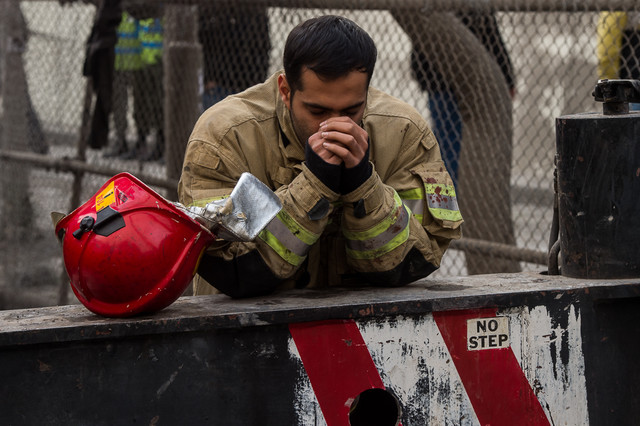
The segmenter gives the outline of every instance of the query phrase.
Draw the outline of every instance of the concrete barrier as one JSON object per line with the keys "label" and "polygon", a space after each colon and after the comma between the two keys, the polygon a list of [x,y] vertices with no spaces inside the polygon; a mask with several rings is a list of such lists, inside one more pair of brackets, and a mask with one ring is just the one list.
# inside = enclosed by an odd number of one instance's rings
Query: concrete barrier
{"label": "concrete barrier", "polygon": [[158,314],[128,319],[105,319],[92,314],[80,305],[6,311],[0,312],[0,424],[183,425],[349,425],[372,424],[448,424],[537,425],[634,424],[640,413],[637,385],[640,375],[637,359],[640,336],[640,279],[614,280],[586,280],[527,273],[422,280],[400,289],[333,289],[325,291],[300,290],[247,300],[233,300],[221,295],[182,298]]}

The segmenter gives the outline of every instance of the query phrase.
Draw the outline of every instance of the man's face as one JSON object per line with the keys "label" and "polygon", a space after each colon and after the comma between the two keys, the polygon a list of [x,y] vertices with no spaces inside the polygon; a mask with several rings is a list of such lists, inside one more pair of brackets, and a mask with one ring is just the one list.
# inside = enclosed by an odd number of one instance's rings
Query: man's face
{"label": "man's face", "polygon": [[284,75],[280,75],[278,81],[281,97],[290,112],[295,132],[302,143],[306,143],[309,137],[319,131],[319,124],[330,118],[344,116],[351,118],[356,123],[361,124],[366,102],[367,90],[367,73],[358,71],[352,71],[347,75],[331,81],[323,81],[312,71],[306,68],[302,71],[300,88],[295,93],[291,92],[290,87]]}

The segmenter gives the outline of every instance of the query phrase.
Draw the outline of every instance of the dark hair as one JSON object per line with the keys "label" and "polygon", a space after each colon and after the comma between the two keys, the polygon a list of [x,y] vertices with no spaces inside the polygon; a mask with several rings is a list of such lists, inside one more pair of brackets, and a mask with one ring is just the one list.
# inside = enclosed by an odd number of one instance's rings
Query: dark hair
{"label": "dark hair", "polygon": [[367,84],[370,82],[377,56],[377,49],[369,34],[352,21],[343,17],[331,15],[327,15],[308,20],[298,25],[290,32],[284,48],[283,61],[285,73],[287,80],[292,91],[300,88],[300,81],[303,67],[307,67],[316,73],[322,79],[332,80],[346,75],[355,70],[368,73]]}

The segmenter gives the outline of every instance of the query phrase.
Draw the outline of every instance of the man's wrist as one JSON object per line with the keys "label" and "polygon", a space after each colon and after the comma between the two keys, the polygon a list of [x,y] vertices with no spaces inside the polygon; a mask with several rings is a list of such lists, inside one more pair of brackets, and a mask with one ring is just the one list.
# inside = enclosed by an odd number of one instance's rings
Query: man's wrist
{"label": "man's wrist", "polygon": [[352,192],[362,185],[372,174],[372,166],[366,157],[356,166],[352,168],[342,168],[342,175],[340,185],[340,194],[347,194]]}
{"label": "man's wrist", "polygon": [[342,175],[340,185],[340,194],[346,194],[351,193],[359,187],[371,176],[373,168],[369,160],[369,147],[367,147],[365,154],[359,164],[351,168],[347,168],[342,165]]}
{"label": "man's wrist", "polygon": [[340,192],[341,182],[341,174],[342,168],[341,166],[328,163],[315,153],[307,144],[305,151],[305,161],[308,169],[326,186],[332,191],[338,193]]}

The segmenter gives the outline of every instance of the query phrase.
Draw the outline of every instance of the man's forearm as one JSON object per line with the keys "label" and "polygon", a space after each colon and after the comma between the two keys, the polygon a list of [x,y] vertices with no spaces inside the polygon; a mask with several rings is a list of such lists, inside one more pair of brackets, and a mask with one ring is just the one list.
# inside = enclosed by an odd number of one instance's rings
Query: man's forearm
{"label": "man's forearm", "polygon": [[256,250],[255,250],[229,260],[205,254],[198,269],[198,274],[217,289],[230,297],[239,298],[264,295],[273,291],[283,280],[275,275]]}

